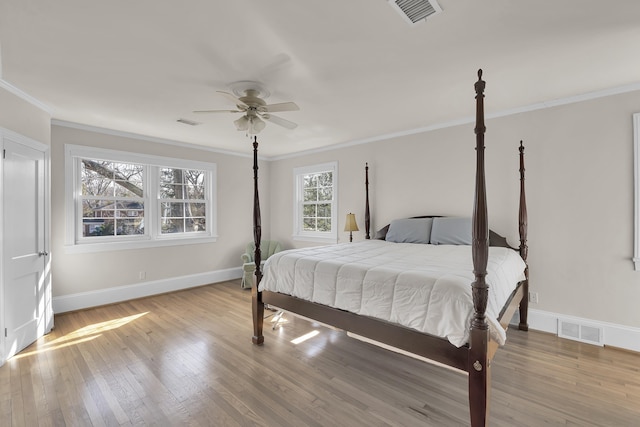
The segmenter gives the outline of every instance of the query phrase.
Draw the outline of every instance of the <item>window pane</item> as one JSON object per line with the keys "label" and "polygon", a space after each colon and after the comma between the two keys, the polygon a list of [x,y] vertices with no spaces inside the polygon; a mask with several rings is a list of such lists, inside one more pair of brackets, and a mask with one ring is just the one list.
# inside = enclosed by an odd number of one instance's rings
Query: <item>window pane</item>
{"label": "window pane", "polygon": [[317,189],[306,189],[304,192],[304,201],[316,201],[317,199],[317,193],[318,193]]}
{"label": "window pane", "polygon": [[188,204],[187,205],[187,211],[185,215],[187,217],[205,217],[206,205],[205,203],[190,203]]}
{"label": "window pane", "polygon": [[205,198],[205,189],[204,185],[197,185],[189,184],[186,188],[187,197],[192,200],[204,200]]}
{"label": "window pane", "polygon": [[323,217],[327,218],[327,217],[331,218],[331,205],[329,204],[318,204],[317,215],[319,217]]}
{"label": "window pane", "polygon": [[176,203],[170,202],[162,202],[161,205],[161,215],[163,218],[167,217],[180,218],[184,218],[184,205],[186,204],[180,202]]}
{"label": "window pane", "polygon": [[113,182],[110,177],[106,177],[92,170],[88,169],[85,165],[85,161],[82,162],[82,172],[81,176],[82,182],[82,195],[107,196],[113,196]]}
{"label": "window pane", "polygon": [[144,234],[144,227],[142,218],[127,218],[121,219],[119,217],[116,221],[116,235],[129,235]]}
{"label": "window pane", "polygon": [[114,220],[101,218],[102,219],[87,219],[83,220],[83,237],[104,236],[114,236]]}
{"label": "window pane", "polygon": [[113,211],[113,201],[95,200],[83,200],[83,217],[101,217],[105,207],[110,206]]}
{"label": "window pane", "polygon": [[162,234],[180,233],[184,232],[184,219],[165,219],[162,223]]}
{"label": "window pane", "polygon": [[102,201],[93,209],[94,215],[91,216],[105,218],[112,218],[115,216],[115,212],[116,204],[112,201]]}
{"label": "window pane", "polygon": [[113,185],[114,191],[114,195],[117,197],[144,197],[143,190],[141,186],[137,186],[136,184],[130,183],[126,181],[116,180]]}
{"label": "window pane", "polygon": [[206,231],[206,223],[205,218],[192,218],[186,220],[186,227],[185,231],[188,232],[199,232]]}
{"label": "window pane", "polygon": [[112,163],[107,166],[113,170],[113,176],[116,184],[115,191],[118,192],[131,193],[132,196],[143,197],[143,176],[144,166],[135,164],[125,163]]}
{"label": "window pane", "polygon": [[316,222],[315,218],[304,218],[303,221],[303,229],[306,231],[315,231],[316,229]]}
{"label": "window pane", "polygon": [[304,178],[304,188],[310,188],[317,187],[317,176],[315,175],[305,175]]}
{"label": "window pane", "polygon": [[204,185],[205,172],[200,170],[184,170],[184,183],[190,185]]}
{"label": "window pane", "polygon": [[332,188],[330,187],[328,188],[323,188],[318,190],[318,200],[323,201],[332,200]]}
{"label": "window pane", "polygon": [[179,184],[162,184],[160,187],[160,199],[183,199],[182,194],[183,196],[183,186]]}
{"label": "window pane", "polygon": [[318,175],[318,186],[321,187],[329,187],[333,185],[332,182],[332,172],[325,172],[323,173]]}
{"label": "window pane", "polygon": [[303,208],[303,217],[314,217],[317,215],[316,212],[317,205],[313,204],[305,204]]}
{"label": "window pane", "polygon": [[320,219],[320,217],[317,221],[318,226],[317,230],[321,232],[326,232],[331,231],[331,219]]}
{"label": "window pane", "polygon": [[144,204],[137,202],[127,202],[125,203],[121,202],[117,204],[119,209],[116,212],[116,216],[119,218],[136,218],[140,217],[140,218],[144,216]]}
{"label": "window pane", "polygon": [[160,171],[160,183],[163,184],[168,183],[172,183],[183,184],[183,176],[182,169],[162,168]]}

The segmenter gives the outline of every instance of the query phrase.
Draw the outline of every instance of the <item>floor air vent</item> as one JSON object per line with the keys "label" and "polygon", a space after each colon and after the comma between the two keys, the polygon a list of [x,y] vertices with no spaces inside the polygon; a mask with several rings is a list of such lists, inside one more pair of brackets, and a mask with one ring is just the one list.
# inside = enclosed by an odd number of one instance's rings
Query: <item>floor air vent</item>
{"label": "floor air vent", "polygon": [[389,0],[389,4],[411,25],[415,25],[425,21],[428,17],[442,12],[442,10],[436,1],[437,0]]}
{"label": "floor air vent", "polygon": [[558,336],[560,337],[600,346],[604,345],[603,331],[601,327],[594,326],[578,323],[575,321],[564,319],[558,319]]}

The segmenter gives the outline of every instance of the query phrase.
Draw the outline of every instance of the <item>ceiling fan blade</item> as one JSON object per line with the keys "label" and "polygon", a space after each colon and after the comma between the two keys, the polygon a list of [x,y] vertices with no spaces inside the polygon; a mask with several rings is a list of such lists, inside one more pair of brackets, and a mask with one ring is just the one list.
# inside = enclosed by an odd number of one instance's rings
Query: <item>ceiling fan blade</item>
{"label": "ceiling fan blade", "polygon": [[276,112],[292,111],[296,111],[300,110],[296,103],[292,102],[285,102],[281,103],[271,104],[266,105],[263,107],[265,112]]}
{"label": "ceiling fan blade", "polygon": [[249,106],[232,94],[227,92],[221,91],[216,91],[220,94],[224,96],[233,102],[239,108],[245,110],[249,108]]}
{"label": "ceiling fan blade", "polygon": [[195,110],[197,111],[193,111],[193,113],[240,113],[245,111],[237,110]]}
{"label": "ceiling fan blade", "polygon": [[295,129],[298,125],[295,123],[285,119],[275,116],[268,114],[264,114],[260,116],[262,118],[280,126],[284,127],[288,129]]}

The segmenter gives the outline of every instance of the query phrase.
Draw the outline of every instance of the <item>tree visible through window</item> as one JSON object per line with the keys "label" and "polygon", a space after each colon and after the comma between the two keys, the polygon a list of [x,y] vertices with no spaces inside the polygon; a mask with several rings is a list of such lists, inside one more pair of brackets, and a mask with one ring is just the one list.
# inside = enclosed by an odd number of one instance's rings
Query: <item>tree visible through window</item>
{"label": "tree visible through window", "polygon": [[332,229],[332,212],[333,190],[333,171],[319,173],[304,175],[303,228],[306,231],[330,232]]}
{"label": "tree visible through window", "polygon": [[163,157],[67,144],[65,150],[67,189],[66,195],[67,211],[66,243],[70,246],[78,245],[78,251],[94,251],[159,245],[184,244],[186,239],[202,241],[215,241],[216,235],[215,200],[215,184],[216,164],[207,162]]}
{"label": "tree visible through window", "polygon": [[337,242],[337,217],[336,213],[337,207],[337,162],[318,165],[294,169],[295,194],[294,221],[294,237],[301,240],[328,242]]}
{"label": "tree visible through window", "polygon": [[161,210],[161,230],[162,234],[206,231],[205,171],[170,168],[161,168],[160,173],[160,186],[159,190]]}
{"label": "tree visible through window", "polygon": [[129,235],[144,234],[144,227],[145,209],[143,184],[144,180],[144,169],[142,165],[116,162],[82,159],[81,175],[82,189],[82,237]]}

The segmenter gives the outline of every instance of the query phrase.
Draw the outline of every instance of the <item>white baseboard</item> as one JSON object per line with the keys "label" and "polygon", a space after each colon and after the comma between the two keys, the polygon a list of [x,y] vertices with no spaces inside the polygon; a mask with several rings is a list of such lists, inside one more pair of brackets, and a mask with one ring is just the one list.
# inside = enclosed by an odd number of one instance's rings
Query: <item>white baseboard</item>
{"label": "white baseboard", "polygon": [[52,301],[54,313],[60,313],[88,308],[103,305],[159,294],[235,279],[241,278],[243,273],[242,267],[228,269],[165,279],[109,288],[96,291],[84,292],[56,297]]}
{"label": "white baseboard", "polygon": [[[637,352],[640,352],[640,328],[636,328],[623,325],[616,324],[560,314],[533,309],[529,309],[528,314],[528,323],[530,329],[546,332],[558,335],[558,323],[559,319],[569,320],[579,324],[593,325],[602,328],[604,345],[620,348]],[[517,312],[510,324],[517,326],[520,317]]]}

